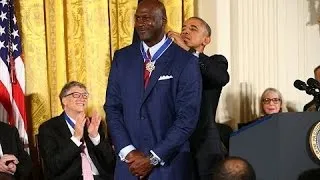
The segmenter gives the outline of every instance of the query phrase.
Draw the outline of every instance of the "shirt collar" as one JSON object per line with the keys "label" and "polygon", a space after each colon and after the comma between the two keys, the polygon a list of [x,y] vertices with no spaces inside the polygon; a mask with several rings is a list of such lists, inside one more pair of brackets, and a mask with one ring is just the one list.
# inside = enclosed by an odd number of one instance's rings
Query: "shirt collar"
{"label": "shirt collar", "polygon": [[145,42],[141,42],[143,43],[143,47],[145,52],[149,49],[149,51],[152,58],[154,55],[158,50],[165,42],[166,40],[166,36],[164,36],[161,41],[154,45],[155,46],[149,47],[148,46]]}
{"label": "shirt collar", "polygon": [[199,58],[200,52],[197,51],[192,54],[197,57],[198,58]]}

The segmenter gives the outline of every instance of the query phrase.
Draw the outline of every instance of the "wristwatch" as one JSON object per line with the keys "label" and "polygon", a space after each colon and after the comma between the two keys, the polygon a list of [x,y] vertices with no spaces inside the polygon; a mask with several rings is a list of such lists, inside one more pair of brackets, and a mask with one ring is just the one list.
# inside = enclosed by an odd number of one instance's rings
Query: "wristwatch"
{"label": "wristwatch", "polygon": [[158,158],[152,154],[149,156],[150,162],[150,164],[154,166],[157,166],[159,163],[160,162]]}

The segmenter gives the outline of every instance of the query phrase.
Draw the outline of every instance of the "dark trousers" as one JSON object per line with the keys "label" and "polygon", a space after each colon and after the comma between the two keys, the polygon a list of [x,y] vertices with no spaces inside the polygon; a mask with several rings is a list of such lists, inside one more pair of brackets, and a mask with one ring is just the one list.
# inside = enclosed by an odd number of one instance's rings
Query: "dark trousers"
{"label": "dark trousers", "polygon": [[217,164],[219,162],[223,159],[225,155],[220,138],[219,133],[213,121],[211,125],[211,123],[209,124],[204,132],[204,136],[205,137],[201,138],[201,143],[197,142],[197,146],[191,149],[194,163],[194,175],[193,179],[196,180],[212,180],[213,178],[213,170],[214,168]]}

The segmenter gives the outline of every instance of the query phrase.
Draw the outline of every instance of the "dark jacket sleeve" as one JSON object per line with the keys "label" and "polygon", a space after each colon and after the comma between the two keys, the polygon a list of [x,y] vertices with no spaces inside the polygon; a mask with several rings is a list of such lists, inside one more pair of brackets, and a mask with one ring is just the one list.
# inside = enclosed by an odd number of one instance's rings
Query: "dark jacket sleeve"
{"label": "dark jacket sleeve", "polygon": [[12,141],[13,143],[16,147],[15,147],[17,154],[15,154],[15,155],[19,161],[19,163],[18,163],[15,175],[17,177],[28,177],[29,173],[30,174],[32,166],[32,162],[30,157],[28,153],[24,150],[24,147],[20,139],[18,131],[14,126],[12,129],[14,134],[13,135],[14,140]]}
{"label": "dark jacket sleeve", "polygon": [[200,52],[199,56],[199,60],[200,68],[203,80],[204,87],[207,88],[207,87],[212,88],[222,87],[226,85],[229,81],[229,75],[227,71],[228,67],[228,63],[226,58],[222,55],[214,55],[210,57]]}
{"label": "dark jacket sleeve", "polygon": [[[47,176],[58,178],[59,176],[63,177],[66,173],[66,172],[71,171],[75,172],[76,171],[81,172],[81,164],[76,162],[80,162],[80,156],[81,148],[76,145],[70,138],[62,138],[57,134],[52,126],[53,125],[46,122],[40,126],[39,131],[39,144],[41,157],[44,159],[45,169]],[[76,158],[79,161],[75,161]]]}
{"label": "dark jacket sleeve", "polygon": [[115,163],[115,154],[112,148],[111,143],[109,139],[105,133],[106,129],[105,126],[104,122],[101,121],[101,124],[99,128],[100,139],[100,143],[93,148],[95,155],[97,158],[99,162],[99,163],[103,169],[107,174],[113,174]]}

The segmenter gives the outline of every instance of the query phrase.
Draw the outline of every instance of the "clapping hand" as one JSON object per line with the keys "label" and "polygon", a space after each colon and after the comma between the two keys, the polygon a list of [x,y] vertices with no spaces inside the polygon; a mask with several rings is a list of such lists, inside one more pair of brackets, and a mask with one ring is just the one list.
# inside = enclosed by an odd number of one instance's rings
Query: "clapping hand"
{"label": "clapping hand", "polygon": [[79,114],[78,114],[76,118],[76,121],[74,129],[75,130],[74,134],[74,138],[75,137],[79,140],[81,140],[83,136],[83,129],[86,122],[86,120],[85,113],[83,112]]}
{"label": "clapping hand", "polygon": [[88,133],[91,138],[95,138],[98,134],[99,127],[101,120],[101,115],[100,117],[96,111],[94,111],[92,116],[91,121],[88,119],[87,120],[87,124],[86,122],[88,129]]}

